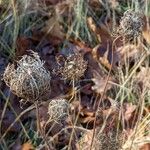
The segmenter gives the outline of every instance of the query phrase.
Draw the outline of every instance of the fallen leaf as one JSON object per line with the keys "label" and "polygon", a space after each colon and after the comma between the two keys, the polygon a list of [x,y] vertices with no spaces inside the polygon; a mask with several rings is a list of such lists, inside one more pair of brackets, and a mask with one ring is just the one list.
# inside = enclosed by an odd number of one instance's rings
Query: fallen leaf
{"label": "fallen leaf", "polygon": [[83,135],[80,139],[80,141],[76,144],[78,149],[81,150],[79,149],[86,150],[99,150],[99,145],[98,147],[99,143],[95,137],[94,143],[92,149],[90,149],[92,141],[93,135],[93,130],[87,130],[87,132],[83,133]]}
{"label": "fallen leaf", "polygon": [[65,34],[61,25],[57,17],[58,16],[54,16],[52,17],[46,22],[46,26],[41,30],[45,33],[47,33],[45,34],[50,36],[48,37],[52,36],[50,37],[54,37],[61,41],[63,41],[65,37]]}
{"label": "fallen leaf", "polygon": [[92,91],[93,90],[97,93],[102,94],[104,91],[105,89],[105,93],[106,92],[112,88],[112,84],[113,80],[112,77],[109,77],[108,82],[107,80],[107,76],[102,76],[99,74],[94,75],[94,78],[91,80],[95,83],[94,84],[92,87]]}
{"label": "fallen leaf", "polygon": [[71,42],[77,47],[79,48],[76,48],[80,50],[78,51],[84,54],[88,52],[91,52],[92,50],[93,49],[89,47],[91,46],[87,45],[89,44],[82,41],[83,42],[76,40],[74,40],[70,39]]}
{"label": "fallen leaf", "polygon": [[93,59],[93,57],[91,53],[92,52],[89,52],[85,54],[84,57],[86,61],[87,59],[88,63],[88,67],[85,73],[85,77],[88,79],[90,79],[94,77],[94,72],[99,72],[97,73],[102,74],[102,70],[101,70],[100,66],[96,60],[97,59]]}
{"label": "fallen leaf", "polygon": [[92,131],[87,131],[89,132],[84,133],[84,135],[83,135],[78,143],[78,149],[81,149],[86,150],[84,149],[89,150],[91,145],[92,139],[92,133],[93,135]]}
{"label": "fallen leaf", "polygon": [[124,119],[127,121],[129,121],[132,116],[134,111],[136,110],[137,106],[132,104],[133,103],[126,103],[125,106]]}
{"label": "fallen leaf", "polygon": [[124,45],[117,48],[116,52],[115,52],[118,57],[118,62],[120,62],[122,64],[124,64],[128,58],[130,60],[135,60],[135,59],[140,57],[143,51],[143,49],[141,45],[127,44]]}
{"label": "fallen leaf", "polygon": [[34,146],[29,142],[27,142],[23,144],[21,150],[35,150]]}
{"label": "fallen leaf", "polygon": [[144,19],[144,23],[145,21],[143,29],[143,33],[142,33],[144,38],[149,45],[150,43],[150,18],[149,18],[145,16]]}
{"label": "fallen leaf", "polygon": [[140,83],[142,90],[149,89],[150,89],[150,75],[149,77],[150,71],[150,67],[141,67],[139,72],[137,74],[135,78],[135,81],[138,83]]}
{"label": "fallen leaf", "polygon": [[17,45],[15,57],[17,58],[15,59],[21,58],[21,56],[24,56],[22,55],[27,54],[27,50],[31,49],[32,45],[32,41],[28,38],[24,36],[21,36],[17,38],[16,45]]}
{"label": "fallen leaf", "polygon": [[119,4],[118,0],[108,0],[108,2],[111,8],[113,9],[117,9],[118,6],[119,8]]}
{"label": "fallen leaf", "polygon": [[94,59],[95,59],[107,68],[109,69],[111,68],[111,64],[113,68],[116,67],[117,62],[121,61],[120,60],[120,58],[117,52],[113,50],[112,52],[112,47],[111,43],[107,43],[106,45],[97,45],[94,49],[93,47],[92,54]]}
{"label": "fallen leaf", "polygon": [[139,149],[142,150],[150,150],[150,143],[146,144],[145,144]]}
{"label": "fallen leaf", "polygon": [[51,5],[55,5],[64,0],[38,0],[38,3],[43,5],[44,4],[47,6]]}
{"label": "fallen leaf", "polygon": [[[106,22],[101,22],[98,27],[95,25],[93,20],[92,18],[88,18],[88,22],[89,26],[94,33],[97,37],[98,41],[99,39],[100,44],[98,45],[94,48],[93,48],[92,52],[93,58],[94,58],[99,61],[105,66],[110,69],[112,61],[112,57],[113,55],[113,60],[115,56],[114,54],[114,51],[112,49],[113,38],[112,38],[109,30],[109,26],[111,26],[110,23],[107,23],[107,18],[105,18],[106,20]],[[114,63],[114,59],[113,61]]]}

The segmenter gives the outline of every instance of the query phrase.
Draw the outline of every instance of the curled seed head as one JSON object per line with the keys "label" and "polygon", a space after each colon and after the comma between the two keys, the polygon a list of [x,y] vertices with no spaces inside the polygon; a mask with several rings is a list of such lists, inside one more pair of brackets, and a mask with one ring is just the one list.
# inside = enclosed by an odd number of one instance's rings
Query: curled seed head
{"label": "curled seed head", "polygon": [[69,106],[68,102],[64,99],[53,99],[49,104],[48,110],[49,118],[50,122],[52,120],[58,122],[64,121],[68,116],[69,114]]}
{"label": "curled seed head", "polygon": [[120,150],[123,144],[124,137],[123,136],[121,133],[117,133],[117,130],[116,132],[112,131],[110,132],[106,133],[108,134],[104,133],[101,133],[97,135],[97,139],[99,142],[99,149],[112,150]]}
{"label": "curled seed head", "polygon": [[76,53],[74,54],[70,54],[64,61],[63,65],[59,65],[57,69],[56,71],[55,69],[55,72],[56,74],[61,76],[63,79],[68,80],[77,80],[84,75],[84,73],[87,68],[87,61],[84,60],[82,55],[80,53]]}
{"label": "curled seed head", "polygon": [[9,64],[6,69],[3,75],[3,78],[5,82],[10,88],[11,91],[19,97],[20,97],[26,100],[34,101],[43,97],[46,93],[50,92],[50,81],[51,77],[49,72],[44,68],[44,62],[41,61],[37,53],[36,53],[32,51],[32,52],[31,56],[27,55],[24,55],[21,60],[18,60],[16,70],[14,64],[11,65]]}
{"label": "curled seed head", "polygon": [[132,39],[136,38],[141,35],[143,26],[143,17],[142,13],[133,11],[134,10],[127,10],[124,14],[122,18],[121,17],[120,25],[118,31],[119,34],[123,36],[127,39],[130,40],[134,40]]}

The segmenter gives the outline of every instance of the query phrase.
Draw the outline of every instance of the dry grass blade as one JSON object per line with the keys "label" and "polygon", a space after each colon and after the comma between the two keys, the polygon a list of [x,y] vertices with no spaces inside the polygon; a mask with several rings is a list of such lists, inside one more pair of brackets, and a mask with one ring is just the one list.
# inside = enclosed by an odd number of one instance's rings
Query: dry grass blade
{"label": "dry grass blade", "polygon": [[133,129],[132,133],[129,136],[127,140],[123,146],[123,150],[127,150],[131,149],[134,150],[138,150],[145,144],[150,143],[150,125],[149,127],[150,121],[150,114],[148,114],[148,115],[144,117],[138,126],[137,129]]}

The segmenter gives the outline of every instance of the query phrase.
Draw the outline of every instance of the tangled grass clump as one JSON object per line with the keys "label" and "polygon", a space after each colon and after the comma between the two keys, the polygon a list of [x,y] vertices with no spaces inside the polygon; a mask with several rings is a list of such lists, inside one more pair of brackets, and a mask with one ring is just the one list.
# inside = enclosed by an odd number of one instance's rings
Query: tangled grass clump
{"label": "tangled grass clump", "polygon": [[16,69],[14,64],[9,64],[6,69],[3,75],[3,78],[5,82],[10,88],[11,91],[19,97],[20,97],[26,100],[33,101],[33,102],[39,99],[45,95],[46,93],[50,92],[50,81],[51,77],[49,72],[44,68],[44,62],[40,60],[39,54],[32,51],[31,55],[24,55],[21,60],[20,59],[17,63],[17,65]]}
{"label": "tangled grass clump", "polygon": [[122,18],[121,17],[120,25],[118,31],[118,33],[124,37],[129,40],[133,40],[135,38],[139,37],[141,35],[143,27],[143,17],[142,13],[133,11],[134,10],[126,10],[128,11],[124,12],[124,14]]}
{"label": "tangled grass clump", "polygon": [[59,122],[63,121],[68,117],[69,113],[69,106],[68,102],[64,99],[53,99],[49,104],[48,110],[49,118],[50,121],[54,121]]}

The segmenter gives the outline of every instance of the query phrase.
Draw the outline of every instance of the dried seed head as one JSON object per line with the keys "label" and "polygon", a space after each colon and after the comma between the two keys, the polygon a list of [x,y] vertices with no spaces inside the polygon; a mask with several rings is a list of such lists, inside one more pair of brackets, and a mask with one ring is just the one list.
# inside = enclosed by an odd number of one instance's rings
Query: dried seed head
{"label": "dried seed head", "polygon": [[58,75],[61,75],[62,78],[66,80],[77,80],[84,75],[84,73],[87,68],[87,61],[84,60],[82,55],[79,53],[74,53],[76,54],[72,54],[68,56],[64,62],[64,64],[63,65],[59,65],[58,69],[56,71],[55,69],[55,73]]}
{"label": "dried seed head", "polygon": [[63,121],[68,117],[69,113],[69,106],[68,102],[64,99],[53,99],[49,104],[48,110],[49,118],[50,121],[54,121],[59,122]]}
{"label": "dried seed head", "polygon": [[114,150],[120,150],[123,144],[123,140],[124,140],[123,134],[115,132],[116,131],[111,131],[106,134],[107,133],[100,133],[97,135],[97,139],[99,142],[99,148],[100,150],[102,149],[107,150],[111,150],[109,149]]}
{"label": "dried seed head", "polygon": [[33,52],[32,52],[31,56],[27,55],[24,55],[21,60],[20,59],[17,63],[17,67],[16,70],[14,64],[11,65],[9,64],[6,69],[4,73],[3,78],[6,83],[10,88],[11,91],[19,97],[20,97],[26,100],[34,101],[43,97],[46,93],[50,92],[50,81],[51,77],[49,73],[44,67],[44,62],[41,61],[37,53]]}
{"label": "dried seed head", "polygon": [[9,63],[5,70],[3,76],[3,78],[5,82],[9,87],[10,85],[11,80],[15,77],[15,73],[14,75],[15,71],[15,69],[14,64],[10,65]]}
{"label": "dried seed head", "polygon": [[118,33],[126,38],[126,39],[131,40],[132,40],[140,35],[141,35],[143,26],[143,17],[142,13],[133,11],[134,10],[127,10],[124,14],[122,18],[121,17],[120,25],[118,31]]}

